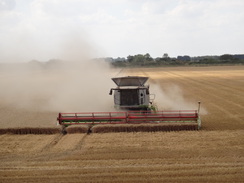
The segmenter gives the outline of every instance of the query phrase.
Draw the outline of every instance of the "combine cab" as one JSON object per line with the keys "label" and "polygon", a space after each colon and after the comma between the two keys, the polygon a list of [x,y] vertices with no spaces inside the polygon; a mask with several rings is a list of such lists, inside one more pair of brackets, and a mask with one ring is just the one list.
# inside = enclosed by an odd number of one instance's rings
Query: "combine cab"
{"label": "combine cab", "polygon": [[124,77],[112,78],[112,79],[117,86],[117,87],[111,89],[109,94],[112,95],[112,94],[114,90],[114,104],[116,109],[135,110],[144,110],[146,111],[151,109],[150,104],[152,104],[152,101],[150,101],[149,86],[144,85],[148,79],[148,77],[140,77],[137,76],[133,77]]}
{"label": "combine cab", "polygon": [[180,110],[160,111],[156,110],[153,104],[154,95],[150,94],[149,90],[149,86],[144,85],[148,79],[148,77],[131,76],[133,77],[124,77],[112,78],[117,87],[111,89],[109,94],[112,95],[114,90],[114,104],[115,108],[119,110],[119,112],[100,112],[78,113],[60,113],[57,119],[59,124],[63,126],[64,128],[71,125],[80,125],[84,124],[88,125],[119,124],[151,124],[164,125],[161,129],[174,130],[198,130],[201,126],[201,122],[199,114],[200,106],[200,101],[199,104],[198,110]]}

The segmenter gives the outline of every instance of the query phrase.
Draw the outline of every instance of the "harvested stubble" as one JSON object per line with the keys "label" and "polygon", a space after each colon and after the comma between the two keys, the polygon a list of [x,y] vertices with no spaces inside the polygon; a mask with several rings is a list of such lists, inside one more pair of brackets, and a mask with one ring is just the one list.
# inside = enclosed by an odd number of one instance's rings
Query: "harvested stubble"
{"label": "harvested stubble", "polygon": [[70,126],[66,128],[66,132],[69,134],[78,133],[88,133],[90,128],[88,125],[81,125],[79,126]]}
{"label": "harvested stubble", "polygon": [[30,134],[55,134],[60,133],[60,129],[58,128],[31,128],[25,127],[27,128],[12,128],[0,129],[0,134],[17,134],[21,135]]}
{"label": "harvested stubble", "polygon": [[187,123],[172,123],[170,124],[131,124],[113,125],[98,125],[91,128],[91,132],[94,133],[99,133],[118,132],[148,132],[167,131],[172,131],[191,130],[197,130],[198,128],[197,124]]}

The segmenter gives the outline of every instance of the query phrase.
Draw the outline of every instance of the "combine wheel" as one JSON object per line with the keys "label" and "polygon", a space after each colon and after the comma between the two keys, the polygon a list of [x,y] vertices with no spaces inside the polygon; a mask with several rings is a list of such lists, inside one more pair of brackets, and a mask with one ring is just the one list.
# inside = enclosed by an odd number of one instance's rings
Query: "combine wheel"
{"label": "combine wheel", "polygon": [[87,134],[88,134],[92,133],[92,129],[93,125],[88,125],[88,127]]}
{"label": "combine wheel", "polygon": [[66,127],[68,126],[62,125],[61,133],[64,135],[68,134],[67,133]]}

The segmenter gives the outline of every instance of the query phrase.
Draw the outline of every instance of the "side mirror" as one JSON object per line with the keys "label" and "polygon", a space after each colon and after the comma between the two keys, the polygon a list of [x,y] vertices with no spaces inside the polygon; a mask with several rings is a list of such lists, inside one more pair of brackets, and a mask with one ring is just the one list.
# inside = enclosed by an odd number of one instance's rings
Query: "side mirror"
{"label": "side mirror", "polygon": [[112,89],[110,89],[109,95],[112,95]]}
{"label": "side mirror", "polygon": [[149,88],[146,89],[146,94],[149,95]]}

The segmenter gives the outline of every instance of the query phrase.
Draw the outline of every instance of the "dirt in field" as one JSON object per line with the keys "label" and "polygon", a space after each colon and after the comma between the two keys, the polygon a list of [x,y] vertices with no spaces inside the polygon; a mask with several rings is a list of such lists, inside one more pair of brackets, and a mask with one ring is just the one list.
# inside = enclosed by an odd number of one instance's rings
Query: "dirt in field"
{"label": "dirt in field", "polygon": [[[63,135],[61,134],[39,135],[0,135],[0,182],[164,182],[243,182],[244,178],[244,147],[243,143],[244,137],[244,118],[243,114],[244,106],[244,66],[222,66],[220,67],[192,67],[124,69],[122,74],[131,75],[142,75],[151,77],[150,84],[157,85],[160,90],[164,91],[165,96],[172,95],[170,100],[181,107],[181,103],[197,105],[198,100],[202,101],[202,107],[208,112],[201,115],[202,121],[202,129],[197,131],[163,132],[111,133],[94,133],[88,134],[84,133]],[[14,107],[1,102],[0,111],[0,122],[2,126],[8,126],[34,124],[46,126],[55,125],[57,115],[56,111],[34,110],[30,111],[26,108]],[[9,76],[0,72],[0,79],[5,85]],[[159,104],[164,104],[164,100],[158,100]],[[179,95],[183,101],[179,102]],[[177,94],[174,98],[173,92]]]}

